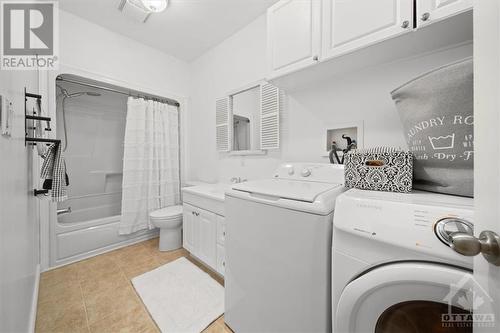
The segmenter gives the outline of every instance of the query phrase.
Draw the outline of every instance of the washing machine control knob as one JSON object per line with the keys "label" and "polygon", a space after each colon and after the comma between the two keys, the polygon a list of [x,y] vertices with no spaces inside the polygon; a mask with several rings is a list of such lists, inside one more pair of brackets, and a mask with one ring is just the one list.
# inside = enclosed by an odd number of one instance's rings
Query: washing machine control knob
{"label": "washing machine control knob", "polygon": [[301,175],[304,177],[309,177],[311,174],[311,170],[307,168],[306,168],[302,170]]}
{"label": "washing machine control knob", "polygon": [[435,225],[435,234],[445,245],[452,246],[452,240],[451,235],[454,233],[461,232],[473,236],[474,234],[473,224],[465,219],[453,217],[449,217],[440,219]]}

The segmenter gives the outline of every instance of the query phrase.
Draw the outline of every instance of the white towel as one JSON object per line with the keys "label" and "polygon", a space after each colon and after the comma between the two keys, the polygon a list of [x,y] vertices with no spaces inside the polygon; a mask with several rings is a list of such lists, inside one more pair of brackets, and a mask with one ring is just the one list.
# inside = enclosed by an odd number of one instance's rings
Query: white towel
{"label": "white towel", "polygon": [[59,202],[67,200],[66,181],[66,167],[60,142],[58,143],[54,143],[48,147],[45,159],[44,160],[41,171],[41,178],[47,180],[51,180],[50,199],[54,202]]}

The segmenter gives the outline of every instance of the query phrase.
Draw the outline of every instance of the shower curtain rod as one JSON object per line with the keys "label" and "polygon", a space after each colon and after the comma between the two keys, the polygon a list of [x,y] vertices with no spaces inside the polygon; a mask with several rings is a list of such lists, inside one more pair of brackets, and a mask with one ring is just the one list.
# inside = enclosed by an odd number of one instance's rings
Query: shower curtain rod
{"label": "shower curtain rod", "polygon": [[163,102],[167,104],[179,107],[181,105],[176,100],[160,97],[154,97],[147,94],[135,93],[131,91],[121,90],[107,87],[88,83],[82,82],[77,80],[69,79],[61,77],[57,77],[56,80],[59,81],[63,81],[67,82],[81,85],[85,86],[104,90],[129,96],[138,97]]}

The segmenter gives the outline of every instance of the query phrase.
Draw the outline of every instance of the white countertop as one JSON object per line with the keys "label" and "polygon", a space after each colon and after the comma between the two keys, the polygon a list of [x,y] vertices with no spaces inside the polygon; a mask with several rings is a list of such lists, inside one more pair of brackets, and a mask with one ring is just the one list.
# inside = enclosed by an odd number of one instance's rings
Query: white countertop
{"label": "white countertop", "polygon": [[232,184],[226,183],[217,183],[213,184],[207,184],[195,186],[186,187],[182,189],[183,192],[201,196],[219,201],[224,202],[225,198],[225,191],[231,188]]}

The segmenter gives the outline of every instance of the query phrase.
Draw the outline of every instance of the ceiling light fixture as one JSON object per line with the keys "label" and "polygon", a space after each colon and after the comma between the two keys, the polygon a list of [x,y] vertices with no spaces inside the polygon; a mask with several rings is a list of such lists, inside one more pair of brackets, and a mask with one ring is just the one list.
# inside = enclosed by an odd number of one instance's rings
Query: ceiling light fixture
{"label": "ceiling light fixture", "polygon": [[168,0],[141,0],[142,3],[144,7],[148,10],[153,13],[158,13],[163,11],[167,8],[168,4]]}
{"label": "ceiling light fixture", "polygon": [[163,11],[167,8],[168,4],[168,0],[120,0],[118,5],[118,9],[126,16],[136,21],[145,23],[149,18],[153,14],[159,13]]}

